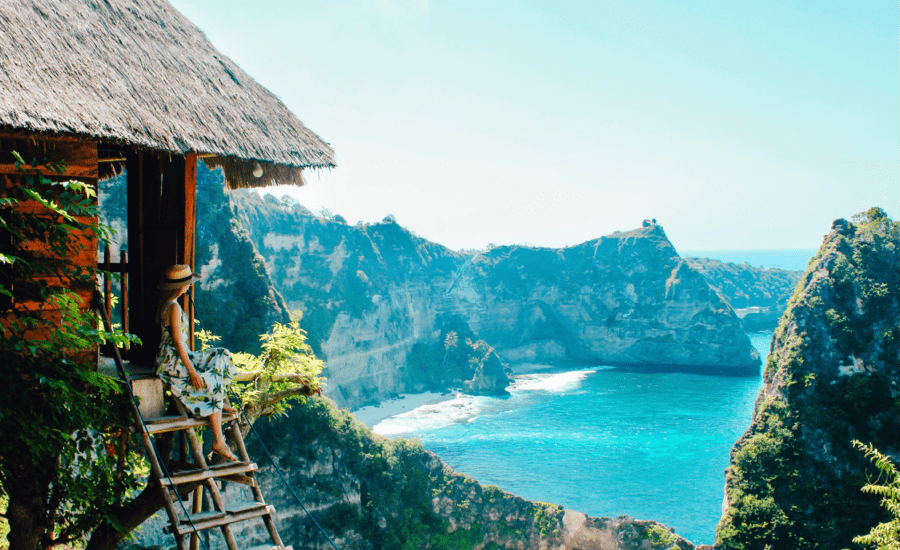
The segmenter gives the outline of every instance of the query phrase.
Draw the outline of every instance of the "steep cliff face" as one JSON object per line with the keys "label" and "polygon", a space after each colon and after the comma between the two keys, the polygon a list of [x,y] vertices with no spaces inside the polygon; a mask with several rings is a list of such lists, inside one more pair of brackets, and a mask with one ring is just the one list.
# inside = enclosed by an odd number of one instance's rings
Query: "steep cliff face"
{"label": "steep cliff face", "polygon": [[[610,550],[691,549],[695,546],[656,522],[635,520],[625,516],[614,519],[591,517],[550,504],[527,501],[493,486],[482,486],[470,477],[455,472],[415,441],[389,440],[377,435],[323,398],[310,398],[305,405],[294,406],[288,416],[257,423],[257,429],[302,501],[339,548],[383,550],[429,548],[433,550],[486,549],[550,550],[599,549]],[[296,548],[323,550],[332,548],[266,461],[255,439],[248,439],[248,449],[261,467],[258,477],[267,501],[276,507],[276,520],[282,540]],[[140,547],[168,547],[172,538],[162,534],[163,518],[147,521],[131,544]],[[246,548],[265,543],[269,538],[261,521],[255,525],[246,524],[234,534]],[[225,496],[238,498],[243,486],[229,483]],[[209,540],[212,550],[224,548],[222,539]]]}
{"label": "steep cliff face", "polygon": [[203,321],[203,327],[221,338],[219,345],[235,351],[259,352],[260,335],[269,332],[275,322],[286,323],[290,320],[285,302],[270,280],[264,261],[253,245],[246,230],[235,221],[230,202],[224,188],[220,170],[211,170],[199,161],[197,176],[197,212],[195,269],[203,275],[203,280],[194,285],[197,317]]}
{"label": "steep cliff face", "polygon": [[787,302],[803,273],[802,272],[771,268],[764,269],[745,264],[741,265],[704,258],[684,258],[688,263],[705,277],[709,282],[731,305],[742,320],[742,324],[747,331],[774,330],[787,306]]}
{"label": "steep cliff face", "polygon": [[731,549],[794,548],[840,549],[854,547],[851,537],[865,533],[882,518],[878,497],[859,492],[873,466],[850,443],[856,438],[896,457],[900,440],[900,424],[897,419],[900,354],[898,339],[900,276],[900,228],[875,207],[851,222],[837,220],[803,277],[775,333],[764,375],[764,387],[757,401],[753,424],[735,445],[726,477],[726,508],[717,533],[718,546]]}
{"label": "steep cliff face", "polygon": [[245,192],[231,193],[236,215],[265,259],[275,284],[291,309],[304,310],[304,323],[315,350],[327,361],[331,396],[344,406],[358,406],[415,387],[407,367],[414,345],[439,343],[448,319],[459,317],[506,362],[552,363],[563,361],[673,367],[690,371],[758,374],[759,359],[731,308],[697,271],[680,258],[661,227],[655,224],[562,249],[500,247],[478,254],[458,253],[410,234],[391,219],[379,224],[348,226],[341,220],[317,218],[295,203]]}
{"label": "steep cliff face", "polygon": [[232,192],[237,219],[251,230],[251,237],[265,258],[274,282],[284,296],[289,308],[303,310],[302,326],[308,331],[311,344],[318,355],[327,361],[328,394],[341,404],[349,407],[380,401],[386,397],[411,388],[406,367],[407,356],[417,342],[436,342],[441,332],[440,317],[451,310],[452,299],[446,293],[464,256],[413,235],[393,222],[351,227],[342,222],[313,216],[295,203],[281,202],[269,195],[262,199],[254,193]]}
{"label": "steep cliff face", "polygon": [[751,374],[758,372],[759,360],[733,311],[704,278],[679,257],[660,225],[653,224],[633,231],[621,232],[565,249],[541,249],[518,247],[498,247],[474,257],[461,268],[451,293],[461,297],[457,306],[478,334],[497,348],[500,357],[508,361],[548,362],[562,360],[610,364],[672,366],[686,370]]}

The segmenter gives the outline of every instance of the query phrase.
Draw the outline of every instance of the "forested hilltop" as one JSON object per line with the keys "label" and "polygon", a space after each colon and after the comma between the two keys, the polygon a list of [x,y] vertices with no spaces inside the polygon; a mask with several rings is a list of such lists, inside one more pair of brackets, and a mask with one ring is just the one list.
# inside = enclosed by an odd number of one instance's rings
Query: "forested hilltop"
{"label": "forested hilltop", "polygon": [[720,292],[741,318],[743,327],[748,331],[774,330],[787,306],[787,302],[804,272],[772,268],[755,267],[746,263],[740,264],[719,261],[706,258],[693,258],[689,257],[684,260],[704,276],[716,290]]}
{"label": "forested hilltop", "polygon": [[726,549],[752,549],[777,548],[835,550],[860,547],[850,542],[854,536],[865,534],[877,523],[888,519],[879,504],[880,496],[860,492],[869,475],[874,480],[878,473],[864,455],[852,446],[853,439],[868,443],[897,459],[900,441],[898,374],[900,351],[898,344],[900,265],[900,228],[877,207],[848,221],[839,218],[808,267],[775,333],[764,374],[764,387],[756,403],[753,424],[733,448],[726,480],[727,508],[717,530],[717,546]]}

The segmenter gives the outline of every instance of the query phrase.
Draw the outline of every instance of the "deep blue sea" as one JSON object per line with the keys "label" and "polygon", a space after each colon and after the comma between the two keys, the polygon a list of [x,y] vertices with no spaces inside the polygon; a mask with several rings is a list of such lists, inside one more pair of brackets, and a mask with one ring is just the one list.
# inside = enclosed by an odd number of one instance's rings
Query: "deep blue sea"
{"label": "deep blue sea", "polygon": [[[455,470],[469,475],[482,484],[493,484],[530,500],[550,502],[594,516],[613,517],[623,515],[662,522],[693,542],[712,544],[724,494],[724,474],[731,447],[750,425],[753,403],[761,387],[761,377],[734,377],[652,372],[626,372],[600,365],[576,369],[549,369],[518,376],[507,397],[476,397],[459,394],[414,396],[359,411],[356,416],[387,437],[418,438]],[[763,358],[767,356],[772,333],[751,334],[751,339]],[[405,405],[407,412],[396,414],[398,405]]]}

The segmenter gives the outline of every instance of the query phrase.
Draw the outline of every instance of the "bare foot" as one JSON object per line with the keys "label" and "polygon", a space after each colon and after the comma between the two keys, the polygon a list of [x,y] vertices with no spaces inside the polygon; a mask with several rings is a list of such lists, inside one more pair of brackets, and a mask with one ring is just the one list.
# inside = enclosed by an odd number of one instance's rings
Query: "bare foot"
{"label": "bare foot", "polygon": [[225,443],[219,444],[214,443],[211,449],[213,453],[218,455],[224,458],[229,461],[234,462],[239,462],[240,460],[230,449]]}
{"label": "bare foot", "polygon": [[231,414],[237,412],[237,409],[233,407],[228,405],[224,405],[222,410],[224,413]]}

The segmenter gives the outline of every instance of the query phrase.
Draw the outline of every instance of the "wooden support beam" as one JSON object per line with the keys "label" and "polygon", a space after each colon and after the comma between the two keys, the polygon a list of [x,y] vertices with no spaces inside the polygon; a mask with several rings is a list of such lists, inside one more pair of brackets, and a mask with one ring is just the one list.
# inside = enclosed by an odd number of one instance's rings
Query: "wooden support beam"
{"label": "wooden support beam", "polygon": [[[190,266],[195,271],[195,237],[196,215],[196,198],[197,188],[196,184],[197,162],[197,154],[190,153],[185,157],[184,168],[184,219],[182,237],[184,255],[181,262]],[[191,350],[195,350],[194,333],[195,312],[192,301],[186,300],[184,309],[189,322],[189,332],[188,345]]]}

